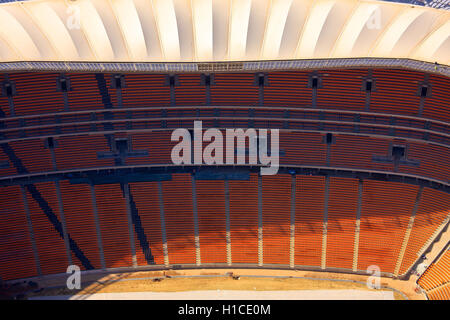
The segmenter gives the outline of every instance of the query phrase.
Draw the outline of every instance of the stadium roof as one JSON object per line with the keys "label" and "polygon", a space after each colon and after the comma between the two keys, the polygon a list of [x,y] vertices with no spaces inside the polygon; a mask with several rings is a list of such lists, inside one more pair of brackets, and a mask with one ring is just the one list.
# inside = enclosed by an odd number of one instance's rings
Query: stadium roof
{"label": "stadium roof", "polygon": [[[429,7],[383,1],[333,0],[77,0],[73,1],[55,0],[37,0],[0,4],[0,62],[27,61],[145,62],[202,62],[349,58],[404,58],[449,65],[450,59],[450,12]],[[445,1],[433,1],[437,3],[449,3]]]}

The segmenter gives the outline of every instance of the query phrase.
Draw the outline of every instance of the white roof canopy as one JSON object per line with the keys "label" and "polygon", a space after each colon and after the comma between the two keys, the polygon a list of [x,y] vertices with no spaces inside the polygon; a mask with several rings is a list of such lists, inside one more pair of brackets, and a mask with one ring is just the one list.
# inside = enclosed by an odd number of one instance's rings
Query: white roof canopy
{"label": "white roof canopy", "polygon": [[234,61],[372,57],[377,58],[406,58],[449,65],[450,59],[450,11],[381,1],[335,0],[77,0],[73,1],[55,0],[37,0],[0,4],[0,62],[27,61],[147,62],[207,62]]}

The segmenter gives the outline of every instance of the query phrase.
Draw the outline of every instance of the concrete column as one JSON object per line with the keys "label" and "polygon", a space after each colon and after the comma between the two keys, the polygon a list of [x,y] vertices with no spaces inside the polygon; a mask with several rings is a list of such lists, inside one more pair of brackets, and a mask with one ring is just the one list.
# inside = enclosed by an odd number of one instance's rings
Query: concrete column
{"label": "concrete column", "polygon": [[95,188],[93,184],[90,184],[91,198],[94,217],[94,220],[97,238],[97,244],[99,252],[101,265],[102,269],[106,269],[106,266],[104,256],[104,251],[102,242],[101,231],[98,214],[98,210],[96,201],[96,197]]}

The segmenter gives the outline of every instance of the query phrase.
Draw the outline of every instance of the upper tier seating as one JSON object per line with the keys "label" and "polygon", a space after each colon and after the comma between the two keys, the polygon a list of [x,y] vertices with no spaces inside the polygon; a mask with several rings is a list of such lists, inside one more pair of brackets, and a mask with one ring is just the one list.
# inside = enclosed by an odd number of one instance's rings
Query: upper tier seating
{"label": "upper tier seating", "polygon": [[[448,86],[450,80],[445,77],[413,71],[397,69],[343,69],[341,70],[317,70],[315,73],[318,78],[315,104],[316,108],[349,110],[423,117],[448,122],[450,118],[446,109],[449,104]],[[75,73],[68,73],[64,75],[70,82],[67,93],[69,111],[76,111],[120,107],[119,93],[123,107],[177,106],[201,106],[207,103],[206,85],[199,74],[176,74],[171,85],[168,76],[164,74],[148,74],[132,73],[124,74],[122,88],[116,88],[113,74]],[[311,87],[311,79],[312,73],[304,71],[268,72],[262,87],[257,75],[252,73],[214,73],[210,83],[210,104],[220,106],[256,106],[261,105],[283,107],[312,108],[314,91]],[[54,73],[22,73],[1,74],[0,79],[12,81],[15,85],[16,92],[12,98],[16,116],[60,112],[64,111],[63,91],[57,89],[57,81],[61,74]],[[8,98],[3,95],[0,99],[0,107],[7,117],[11,116]],[[366,79],[370,79],[373,83],[369,92],[366,87]],[[421,96],[423,86],[428,87],[425,96]],[[171,97],[171,86],[175,95]]]}

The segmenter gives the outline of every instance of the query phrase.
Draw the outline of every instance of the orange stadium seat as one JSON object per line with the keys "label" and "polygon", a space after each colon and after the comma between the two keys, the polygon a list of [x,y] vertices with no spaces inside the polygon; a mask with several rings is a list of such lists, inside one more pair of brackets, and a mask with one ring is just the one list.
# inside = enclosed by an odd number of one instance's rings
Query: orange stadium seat
{"label": "orange stadium seat", "polygon": [[[109,151],[110,149],[108,145],[107,140],[104,136],[65,136],[57,139],[57,147],[54,149],[57,166],[59,170],[63,170],[79,168],[84,168],[108,166],[112,166],[115,162],[111,159],[98,159],[97,152],[100,151]],[[73,161],[73,159],[77,159],[77,161]]]}
{"label": "orange stadium seat", "polygon": [[71,89],[68,93],[68,97],[69,107],[70,111],[85,111],[89,110],[102,109],[104,108],[96,79],[94,74],[69,73],[66,75],[70,78]]}
{"label": "orange stadium seat", "polygon": [[[17,94],[13,97],[15,114],[17,116],[36,114],[40,114],[60,112],[64,110],[64,106],[62,93],[57,91],[57,84],[58,74],[54,73],[11,73],[8,78],[15,83]],[[6,108],[5,112],[9,112]]]}
{"label": "orange stadium seat", "polygon": [[363,111],[365,107],[365,91],[362,90],[363,84],[362,78],[368,73],[364,70],[324,70],[319,72],[322,78],[322,86],[317,91],[317,107],[325,109],[336,109],[336,108],[348,110]]}
{"label": "orange stadium seat", "polygon": [[291,183],[289,175],[278,174],[277,176],[262,176],[262,217],[263,249],[263,264],[274,264],[289,265],[290,259],[289,253],[290,243],[291,188]]}
{"label": "orange stadium seat", "polygon": [[447,249],[438,259],[438,260],[432,263],[422,275],[418,282],[422,288],[428,291],[435,288],[448,284],[450,281],[450,251]]}
{"label": "orange stadium seat", "polygon": [[170,87],[165,85],[165,75],[159,74],[125,74],[125,86],[122,90],[123,102],[125,106],[140,107],[163,106],[168,106],[170,103]]}
{"label": "orange stadium seat", "polygon": [[358,261],[358,270],[365,270],[372,265],[376,265],[380,268],[381,272],[393,273],[400,250],[415,201],[418,189],[417,186],[406,185],[398,183],[374,181],[364,181],[363,185],[362,204]]}
{"label": "orange stadium seat", "polygon": [[[45,194],[44,203],[38,201],[37,194],[33,193],[27,192],[27,199],[30,212],[31,220],[34,232],[34,237],[39,255],[40,268],[43,275],[56,274],[66,272],[68,264],[68,258],[64,240],[61,234],[55,230],[55,224],[50,220],[56,218],[61,221],[55,185],[52,181],[34,184],[38,194]],[[51,212],[48,212],[50,208]]]}
{"label": "orange stadium seat", "polygon": [[[93,267],[97,269],[101,268],[100,256],[95,224],[91,195],[89,186],[80,184],[71,184],[66,181],[60,183],[61,189],[61,195],[67,231],[77,244],[81,247],[84,254],[89,260]],[[71,254],[73,263],[79,266],[82,270],[86,270],[86,268],[80,260],[79,260],[71,249]]]}
{"label": "orange stadium seat", "polygon": [[[0,197],[0,227],[0,275],[3,280],[7,280],[37,276],[38,274],[33,253],[31,239],[31,235],[28,231],[28,226],[24,205],[17,205],[22,202],[22,197],[19,185],[1,188]],[[39,226],[37,226],[39,234]]]}
{"label": "orange stadium seat", "polygon": [[214,80],[215,84],[211,86],[211,104],[219,106],[247,105],[248,106],[257,105],[258,101],[258,87],[254,83],[254,74],[235,74],[231,73],[229,74],[215,74]]}
{"label": "orange stadium seat", "polygon": [[201,78],[199,74],[182,74],[178,76],[179,81],[179,85],[175,87],[175,97],[176,105],[185,106],[200,106],[205,105],[206,99],[205,86],[200,84],[201,82]]}
{"label": "orange stadium seat", "polygon": [[[171,181],[163,183],[163,196],[165,223],[166,230],[169,264],[195,264],[196,262],[194,231],[194,222],[192,202],[192,194],[191,177],[187,174],[176,174]],[[179,199],[183,199],[182,203]]]}
{"label": "orange stadium seat", "polygon": [[303,107],[307,107],[311,106],[312,90],[308,88],[308,72],[271,72],[268,76],[268,86],[264,86],[264,105],[270,106]]}
{"label": "orange stadium seat", "polygon": [[325,192],[325,177],[303,176],[296,175],[296,185],[295,239],[295,249],[294,260],[296,266],[321,266],[322,243],[323,237],[324,200]]}
{"label": "orange stadium seat", "polygon": [[49,149],[45,147],[44,140],[40,139],[32,139],[34,140],[17,141],[11,142],[9,145],[14,151],[17,156],[29,172],[40,172],[51,171],[53,166]]}
{"label": "orange stadium seat", "polygon": [[444,192],[428,188],[424,188],[421,197],[419,205],[412,228],[410,238],[405,253],[400,270],[400,274],[404,274],[419,257],[422,248],[430,239],[434,231],[442,225],[449,213],[450,200]]}
{"label": "orange stadium seat", "polygon": [[419,82],[423,80],[424,77],[422,73],[403,70],[379,70],[375,69],[373,72],[373,76],[375,79],[376,90],[371,92],[371,98],[370,111],[393,114],[401,114],[413,116],[418,114],[419,110],[420,98],[418,94],[419,88]]}
{"label": "orange stadium seat", "polygon": [[430,75],[431,93],[430,97],[426,97],[423,110],[423,116],[428,118],[435,119],[448,122],[450,121],[450,116],[447,107],[448,107],[450,98],[448,94],[449,80],[445,77],[434,75]]}
{"label": "orange stadium seat", "polygon": [[227,263],[226,230],[225,195],[224,181],[196,181],[196,193],[197,207],[200,251],[202,264],[220,263],[224,264]]}
{"label": "orange stadium seat", "polygon": [[232,259],[233,264],[258,264],[258,201],[257,174],[251,174],[249,181],[229,181],[230,221],[230,232]]}
{"label": "orange stadium seat", "polygon": [[104,254],[105,264],[107,268],[127,267],[132,265],[132,255],[128,227],[127,212],[124,195],[119,184],[111,185],[99,185],[95,186],[96,200]]}
{"label": "orange stadium seat", "polygon": [[429,299],[432,300],[450,300],[450,285],[445,285],[445,286],[437,288],[431,292],[427,293]]}
{"label": "orange stadium seat", "polygon": [[[146,182],[142,183],[130,183],[130,191],[135,201],[140,218],[142,222],[143,230],[147,238],[154,264],[159,265],[164,265],[164,259],[163,242],[161,224],[159,197],[157,183],[155,182]],[[137,261],[138,265],[147,265],[148,263],[143,253],[135,231],[135,242]]]}
{"label": "orange stadium seat", "polygon": [[354,179],[340,178],[330,177],[328,210],[327,229],[327,243],[326,268],[339,268],[352,269],[354,249],[355,233],[356,220],[358,203],[358,180]]}

